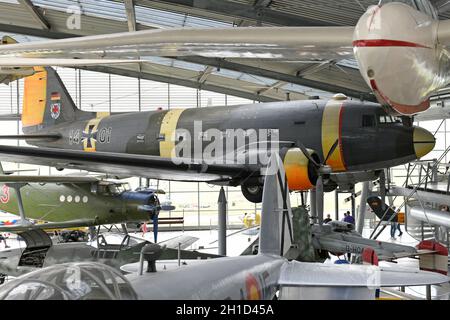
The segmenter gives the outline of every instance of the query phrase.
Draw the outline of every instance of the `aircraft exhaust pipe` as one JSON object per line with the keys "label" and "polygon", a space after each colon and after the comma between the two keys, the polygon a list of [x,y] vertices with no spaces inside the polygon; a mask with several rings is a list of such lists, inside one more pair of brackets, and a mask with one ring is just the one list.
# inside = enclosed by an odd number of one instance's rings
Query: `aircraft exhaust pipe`
{"label": "aircraft exhaust pipe", "polygon": [[428,223],[432,225],[444,226],[450,229],[450,212],[436,210],[427,208],[423,209],[422,207],[415,206],[413,207],[409,207],[408,213],[410,217],[423,222]]}

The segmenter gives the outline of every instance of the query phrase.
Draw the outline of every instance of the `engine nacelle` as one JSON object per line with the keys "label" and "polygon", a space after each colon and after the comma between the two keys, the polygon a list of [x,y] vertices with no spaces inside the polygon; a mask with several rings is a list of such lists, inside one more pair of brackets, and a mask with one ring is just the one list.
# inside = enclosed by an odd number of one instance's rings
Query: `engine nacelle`
{"label": "engine nacelle", "polygon": [[[289,189],[292,191],[297,191],[308,190],[313,189],[316,184],[318,177],[317,170],[314,165],[304,154],[299,148],[290,148],[286,153],[283,161],[288,183]],[[319,163],[319,158],[313,150],[307,149],[308,152],[311,157]]]}
{"label": "engine nacelle", "polygon": [[370,7],[357,23],[353,38],[354,53],[359,65],[361,73],[366,82],[373,91],[380,103],[391,106],[397,114],[409,115],[426,110],[430,106],[429,99],[430,95],[438,89],[446,86],[449,82],[448,70],[450,66],[446,49],[438,44],[437,37],[438,20],[403,3],[394,2]]}

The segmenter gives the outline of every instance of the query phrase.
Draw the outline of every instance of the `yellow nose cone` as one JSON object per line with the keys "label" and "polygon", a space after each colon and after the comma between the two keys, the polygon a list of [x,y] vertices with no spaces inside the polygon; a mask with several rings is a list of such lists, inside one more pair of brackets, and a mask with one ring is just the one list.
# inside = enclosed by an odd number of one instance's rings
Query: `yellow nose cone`
{"label": "yellow nose cone", "polygon": [[415,127],[414,130],[413,136],[414,150],[416,155],[418,159],[424,156],[434,149],[435,145],[435,139],[433,135],[428,131],[424,129],[419,127]]}

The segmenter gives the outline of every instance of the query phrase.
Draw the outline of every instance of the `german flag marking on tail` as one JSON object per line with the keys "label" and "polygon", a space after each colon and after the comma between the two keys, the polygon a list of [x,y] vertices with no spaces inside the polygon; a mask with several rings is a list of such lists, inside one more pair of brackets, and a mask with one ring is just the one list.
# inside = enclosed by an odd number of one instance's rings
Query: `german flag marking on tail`
{"label": "german flag marking on tail", "polygon": [[327,161],[327,165],[331,166],[334,172],[346,171],[346,168],[342,148],[342,124],[343,106],[343,102],[338,100],[332,99],[326,105],[324,109],[322,121],[322,149],[324,158],[327,156],[336,140],[338,140],[338,146],[329,157]]}
{"label": "german flag marking on tail", "polygon": [[58,92],[52,92],[51,95],[51,100],[53,101],[57,100],[61,100],[61,94]]}

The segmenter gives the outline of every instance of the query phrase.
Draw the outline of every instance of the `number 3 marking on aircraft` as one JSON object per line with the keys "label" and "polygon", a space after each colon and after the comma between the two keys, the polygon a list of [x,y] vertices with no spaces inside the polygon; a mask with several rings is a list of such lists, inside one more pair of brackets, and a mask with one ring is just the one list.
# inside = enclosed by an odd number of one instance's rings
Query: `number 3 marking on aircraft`
{"label": "number 3 marking on aircraft", "polygon": [[0,198],[0,202],[4,204],[9,202],[10,196],[10,194],[9,187],[5,185],[2,188],[2,193],[3,193],[1,197]]}

